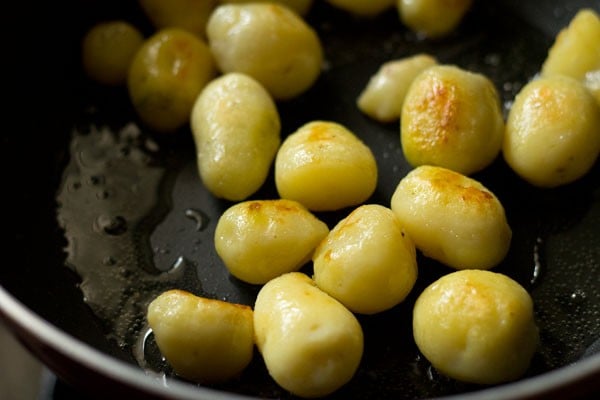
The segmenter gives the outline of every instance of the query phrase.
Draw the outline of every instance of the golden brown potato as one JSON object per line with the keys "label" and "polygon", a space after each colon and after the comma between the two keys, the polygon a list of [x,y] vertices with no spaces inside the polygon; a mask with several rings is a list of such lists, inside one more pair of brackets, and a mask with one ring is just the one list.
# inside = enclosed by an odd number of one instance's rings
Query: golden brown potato
{"label": "golden brown potato", "polygon": [[208,84],[197,98],[191,112],[191,127],[196,147],[198,170],[204,185],[216,197],[237,201],[245,199],[257,191],[265,182],[281,141],[280,134],[280,119],[275,103],[267,91],[255,80],[249,76],[238,73],[229,73],[217,78]]}
{"label": "golden brown potato", "polygon": [[138,0],[142,9],[156,28],[161,29],[174,27],[184,29],[200,37],[205,37],[206,24],[210,15],[217,4],[217,0]]}
{"label": "golden brown potato", "polygon": [[275,181],[280,197],[298,201],[312,211],[331,211],[359,204],[368,199],[374,191],[377,183],[377,164],[372,152],[360,139],[342,125],[326,121],[314,121],[304,125],[284,140],[276,156],[275,163]]}
{"label": "golden brown potato", "polygon": [[220,70],[225,73],[230,72],[240,72],[251,76],[261,83],[277,100],[292,98],[302,93],[312,86],[320,74],[323,58],[323,52],[320,40],[316,33],[299,15],[288,8],[274,3],[251,3],[247,4],[225,4],[216,8],[208,21],[207,32],[210,47]]}
{"label": "golden brown potato", "polygon": [[559,32],[553,44],[549,50],[547,57],[542,66],[542,75],[547,76],[559,74],[569,76],[579,80],[583,80],[587,72],[600,69],[600,18],[594,10],[590,9],[582,9],[576,13],[568,26]]}
{"label": "golden brown potato", "polygon": [[436,59],[428,54],[419,54],[412,56],[387,62],[382,65],[375,75],[372,76],[367,85],[360,95],[357,101],[358,108],[363,112],[372,118],[381,122],[391,122],[400,118],[400,116],[405,97],[411,84],[418,74],[427,68],[437,64]]}
{"label": "golden brown potato", "polygon": [[464,270],[445,275],[425,289],[415,303],[413,314],[413,332],[415,341],[419,349],[438,371],[457,380],[481,384],[495,384],[517,379],[526,372],[538,343],[538,331],[534,319],[532,299],[524,288],[515,281],[504,275],[488,271],[476,270]]}
{"label": "golden brown potato", "polygon": [[[314,2],[314,0],[270,0],[271,2],[280,4],[286,6],[295,11],[300,15],[304,16],[308,13]],[[251,3],[256,2],[256,0],[220,0],[221,3]]]}
{"label": "golden brown potato", "polygon": [[216,251],[231,274],[241,280],[254,284],[263,284],[284,273],[298,270],[311,259],[314,250],[329,231],[327,225],[312,214],[298,202],[282,199],[278,200],[255,200],[239,203],[227,209],[219,219],[216,228],[214,238]]}
{"label": "golden brown potato", "polygon": [[82,41],[82,62],[84,70],[90,78],[107,85],[122,85],[126,83],[128,71],[132,60],[135,54],[142,45],[144,38],[141,32],[135,26],[125,21],[113,20],[96,24],[87,32]]}
{"label": "golden brown potato", "polygon": [[254,325],[256,344],[263,357],[269,373],[280,386],[296,395],[309,398],[325,396],[345,385],[354,375],[359,365],[363,351],[363,334],[361,326],[353,314],[340,303],[319,289],[309,277],[299,272],[291,272],[271,280],[261,288],[256,300],[254,310]]}
{"label": "golden brown potato", "polygon": [[128,88],[130,97],[134,107],[140,118],[147,126],[159,132],[172,132],[189,123],[192,107],[198,95],[204,87],[214,76],[216,71],[213,59],[209,49],[202,39],[184,30],[177,28],[167,28],[159,31],[145,41],[134,57],[128,73]]}
{"label": "golden brown potato", "polygon": [[492,268],[502,261],[509,250],[512,234],[505,215],[504,208],[496,196],[476,180],[450,170],[433,166],[419,166],[402,178],[391,199],[391,208],[398,217],[402,225],[419,250],[425,255],[456,269],[465,269],[469,268],[486,269]]}
{"label": "golden brown potato", "polygon": [[452,65],[438,65],[426,69],[415,78],[407,94],[403,105],[401,117],[401,144],[406,159],[412,166],[427,165],[437,165],[468,175],[481,170],[493,162],[501,151],[504,129],[504,122],[498,93],[493,83],[485,76],[467,71]]}
{"label": "golden brown potato", "polygon": [[508,115],[503,148],[504,157],[509,166],[519,175],[531,184],[542,187],[555,187],[575,181],[587,173],[594,164],[600,153],[600,108],[591,94],[579,81],[564,75],[554,75],[529,82],[517,95]]}
{"label": "golden brown potato", "polygon": [[402,302],[412,289],[417,277],[417,266],[415,246],[404,230],[395,214],[388,208],[373,203],[359,207],[337,224],[316,250],[313,259],[314,279],[318,287],[342,303],[350,310],[357,313],[372,314],[386,310]]}
{"label": "golden brown potato", "polygon": [[359,16],[366,17],[372,17],[392,8],[396,0],[371,0],[367,1],[363,0],[327,0],[327,2],[338,8]]}
{"label": "golden brown potato", "polygon": [[433,38],[437,38],[445,36],[452,32],[460,23],[465,15],[470,9],[472,4],[472,0],[397,0],[397,6],[401,21],[410,29],[426,37]]}
{"label": "golden brown potato", "polygon": [[253,312],[250,307],[197,296],[181,290],[170,290],[161,294],[150,303],[147,313],[147,319],[161,353],[177,374],[189,380],[204,383],[222,382],[237,376],[252,360],[254,345]]}

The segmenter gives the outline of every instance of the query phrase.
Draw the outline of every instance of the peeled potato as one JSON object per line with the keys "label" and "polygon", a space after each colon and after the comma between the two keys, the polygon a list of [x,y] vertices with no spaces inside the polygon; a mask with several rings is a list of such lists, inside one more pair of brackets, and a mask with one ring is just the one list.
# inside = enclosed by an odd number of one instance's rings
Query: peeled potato
{"label": "peeled potato", "polygon": [[[303,16],[307,14],[314,2],[314,0],[270,0],[274,3],[278,3],[284,5],[297,12],[298,14]],[[221,3],[251,3],[256,2],[256,0],[220,0]]]}
{"label": "peeled potato", "polygon": [[493,162],[500,153],[504,131],[504,122],[498,93],[493,83],[485,76],[448,65],[438,65],[426,69],[415,78],[406,96],[401,113],[401,145],[407,161],[413,166],[429,164],[444,167],[468,175],[483,169]]}
{"label": "peeled potato", "polygon": [[284,273],[297,270],[310,260],[316,247],[329,231],[327,225],[318,219],[299,203],[294,201],[282,200],[256,200],[239,203],[227,209],[219,219],[215,232],[215,245],[217,254],[221,257],[230,273],[239,279],[254,284],[263,284]]}
{"label": "peeled potato", "polygon": [[408,237],[396,216],[389,208],[373,204],[367,204],[359,207],[337,224],[316,250],[313,258],[314,280],[319,288],[338,300],[354,313],[372,314],[386,310],[402,302],[412,289],[417,277],[416,251],[412,240]]}
{"label": "peeled potato", "polygon": [[207,20],[217,4],[217,0],[138,0],[142,9],[156,28],[159,29],[174,27],[184,29],[200,37],[204,37]]}
{"label": "peeled potato", "polygon": [[320,74],[323,57],[323,52],[319,38],[316,33],[298,14],[286,7],[273,3],[251,3],[247,4],[225,4],[216,8],[208,21],[207,32],[210,47],[220,70],[225,73],[230,72],[240,72],[251,76],[261,83],[271,94],[277,100],[293,98],[310,88]]}
{"label": "peeled potato", "polygon": [[327,0],[327,2],[338,8],[359,16],[367,17],[371,17],[381,13],[393,7],[396,0],[371,0],[367,1],[361,0]]}
{"label": "peeled potato", "polygon": [[360,139],[342,125],[326,121],[314,121],[304,125],[284,140],[276,156],[275,163],[275,181],[280,197],[298,201],[312,211],[331,211],[359,204],[368,199],[374,191],[377,183],[377,164],[372,152]]}
{"label": "peeled potato", "polygon": [[197,296],[181,290],[170,290],[161,294],[150,303],[147,313],[148,322],[160,351],[177,374],[189,380],[204,383],[222,382],[237,376],[251,362],[254,347],[253,312],[250,307]]}
{"label": "peeled potato", "polygon": [[391,207],[415,245],[424,255],[439,261],[455,269],[465,269],[469,268],[486,269],[492,268],[503,260],[509,249],[512,233],[506,219],[504,208],[496,196],[476,180],[450,170],[433,166],[421,166],[408,173],[400,182],[391,198]]}
{"label": "peeled potato", "polygon": [[525,289],[515,281],[504,275],[488,271],[476,270],[464,270],[445,275],[425,289],[415,303],[413,314],[413,332],[415,341],[419,349],[437,370],[453,379],[480,384],[496,384],[517,379],[526,372],[538,343],[538,330],[534,321],[533,306],[531,298]]}
{"label": "peeled potato", "polygon": [[358,368],[363,352],[363,335],[361,326],[353,314],[337,301],[319,289],[309,277],[299,272],[290,272],[272,280],[263,286],[257,297],[254,309],[254,327],[257,346],[263,357],[269,373],[280,386],[296,395],[309,398],[325,396],[340,388],[352,378]]}
{"label": "peeled potato", "polygon": [[258,190],[266,180],[280,143],[280,119],[276,106],[268,92],[254,79],[244,74],[230,73],[222,76],[210,82],[197,98],[191,112],[191,127],[196,147],[198,169],[203,183],[211,193],[217,197],[235,201],[243,200]]}
{"label": "peeled potato", "polygon": [[382,65],[375,75],[373,75],[357,100],[357,104],[360,110],[372,118],[381,122],[390,122],[399,119],[404,101],[406,95],[411,84],[417,75],[428,67],[438,64],[435,58],[426,54],[418,54],[413,56],[402,59],[387,62]]}
{"label": "peeled potato", "polygon": [[452,32],[461,22],[465,14],[469,11],[473,0],[398,0],[397,5],[401,21],[412,30],[427,37],[433,38],[437,38],[445,36]]}
{"label": "peeled potato", "polygon": [[202,39],[184,30],[177,28],[165,28],[147,39],[135,55],[130,66],[128,77],[128,87],[130,98],[137,113],[142,121],[149,127],[159,132],[172,132],[186,125],[189,121],[191,111],[196,98],[203,88],[214,76],[216,71],[213,59],[209,49]]}
{"label": "peeled potato", "polygon": [[577,12],[568,26],[559,32],[553,44],[549,50],[547,57],[542,66],[542,75],[547,76],[559,74],[569,76],[579,80],[583,80],[587,72],[600,69],[600,18],[594,10],[590,9],[582,9]]}
{"label": "peeled potato", "polygon": [[579,81],[566,76],[554,75],[532,81],[523,87],[517,95],[508,115],[503,148],[504,157],[509,166],[519,175],[531,184],[542,187],[557,187],[577,180],[591,169],[600,153],[600,108],[593,97]]}
{"label": "peeled potato", "polygon": [[82,58],[83,68],[89,77],[103,84],[110,85],[122,85],[126,83],[128,71],[132,60],[137,51],[142,45],[144,38],[141,32],[133,25],[125,21],[114,20],[99,23],[93,26],[86,34],[82,42]]}

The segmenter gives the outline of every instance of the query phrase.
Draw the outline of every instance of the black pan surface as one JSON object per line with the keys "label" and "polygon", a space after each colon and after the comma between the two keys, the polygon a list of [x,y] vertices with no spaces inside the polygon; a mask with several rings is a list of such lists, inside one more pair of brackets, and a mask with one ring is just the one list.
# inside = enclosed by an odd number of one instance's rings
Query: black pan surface
{"label": "black pan surface", "polygon": [[[64,9],[40,9],[26,33],[14,42],[12,78],[20,85],[11,104],[15,114],[27,112],[2,135],[3,173],[7,216],[6,264],[0,270],[0,315],[4,316],[28,347],[64,379],[95,394],[116,391],[137,395],[182,398],[223,398],[235,394],[271,398],[292,398],[271,380],[258,354],[240,379],[205,390],[177,379],[162,359],[144,322],[147,303],[163,290],[178,288],[209,297],[252,305],[259,288],[231,278],[214,251],[212,239],[218,217],[231,203],[216,199],[203,188],[196,172],[194,144],[188,127],[172,135],[159,135],[145,128],[136,118],[124,88],[104,88],[89,81],[80,71],[79,40],[93,22],[111,18],[126,18],[149,34],[152,28],[133,2],[64,2]],[[471,393],[482,398],[526,398],[551,393],[564,399],[599,391],[600,292],[599,288],[600,242],[600,163],[576,183],[553,190],[536,189],[516,177],[501,159],[474,176],[495,192],[505,207],[514,237],[508,257],[494,270],[511,276],[532,293],[542,343],[526,376],[518,383],[492,388],[456,382],[439,375],[419,353],[411,336],[411,307],[422,288],[451,270],[419,255],[419,279],[408,300],[393,309],[375,316],[359,316],[365,333],[365,355],[354,379],[331,397],[343,399],[382,398],[415,399]],[[372,148],[379,165],[379,185],[369,202],[387,205],[399,180],[411,169],[401,154],[398,124],[380,124],[359,113],[354,101],[382,62],[422,52],[434,54],[439,61],[485,74],[495,82],[507,112],[516,92],[537,73],[557,32],[584,5],[600,9],[598,2],[478,2],[455,33],[439,41],[421,40],[402,26],[393,10],[371,20],[354,18],[317,1],[308,19],[322,38],[328,64],[315,86],[295,100],[278,104],[285,136],[309,120],[334,120],[347,126]],[[277,198],[272,177],[253,198]],[[331,227],[351,210],[319,214]]]}

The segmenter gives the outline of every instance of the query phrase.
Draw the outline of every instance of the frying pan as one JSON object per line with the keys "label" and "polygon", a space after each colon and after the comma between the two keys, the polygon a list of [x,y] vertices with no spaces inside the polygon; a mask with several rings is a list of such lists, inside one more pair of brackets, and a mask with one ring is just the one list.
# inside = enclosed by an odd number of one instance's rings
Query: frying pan
{"label": "frying pan", "polygon": [[[94,21],[113,18],[127,19],[148,34],[153,30],[134,2],[104,1],[69,1],[50,5],[45,2],[12,11],[6,38],[8,111],[1,145],[4,210],[4,264],[0,270],[0,316],[27,348],[62,379],[93,397],[165,398],[182,399],[293,398],[270,379],[258,355],[241,377],[223,385],[201,386],[176,378],[161,357],[144,321],[146,303],[163,290],[177,287],[210,297],[252,305],[259,288],[231,278],[213,250],[212,237],[218,216],[232,204],[214,198],[203,188],[195,170],[193,141],[187,127],[172,135],[157,135],[139,123],[123,88],[100,87],[83,76],[79,62],[79,40]],[[494,269],[516,279],[532,294],[542,342],[526,375],[516,382],[490,387],[457,382],[439,375],[419,353],[411,336],[411,308],[417,296],[430,282],[451,271],[419,254],[419,278],[411,295],[399,306],[375,316],[358,316],[365,332],[365,356],[353,380],[331,397],[348,399],[369,398],[411,399],[436,397],[474,399],[586,398],[600,392],[600,285],[600,163],[578,182],[556,189],[536,189],[516,177],[499,157],[494,164],[473,176],[495,192],[505,207],[513,233],[512,248],[503,263]],[[398,182],[410,169],[399,149],[398,124],[379,124],[358,112],[355,103],[358,94],[382,62],[423,51],[434,55],[441,61],[488,75],[496,84],[507,111],[516,92],[537,73],[558,30],[584,5],[600,10],[598,1],[550,1],[530,2],[508,0],[476,3],[456,32],[441,40],[422,40],[404,28],[393,11],[372,19],[358,19],[318,1],[307,20],[320,32],[328,63],[315,86],[296,99],[278,104],[285,136],[310,119],[334,120],[347,126],[372,148],[379,165],[379,186],[369,202],[387,205]],[[271,177],[253,198],[277,197]],[[318,215],[331,226],[341,219],[349,210]]]}

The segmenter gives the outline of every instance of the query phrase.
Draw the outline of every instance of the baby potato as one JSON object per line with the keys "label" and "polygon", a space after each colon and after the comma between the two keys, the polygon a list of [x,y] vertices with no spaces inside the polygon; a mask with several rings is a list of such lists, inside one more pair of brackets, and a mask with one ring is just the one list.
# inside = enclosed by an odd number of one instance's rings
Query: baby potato
{"label": "baby potato", "polygon": [[111,20],[96,24],[87,32],[82,41],[82,62],[84,70],[89,77],[100,83],[107,85],[125,85],[130,64],[136,52],[142,45],[144,38],[141,32],[134,26],[126,21],[118,20]]}
{"label": "baby potato", "polygon": [[543,76],[548,76],[557,74],[570,76],[581,81],[587,72],[600,69],[600,18],[594,10],[590,9],[582,9],[577,12],[568,26],[560,31],[548,52],[547,57],[542,66],[541,72]]}
{"label": "baby potato", "polygon": [[429,67],[437,64],[436,59],[428,54],[418,54],[413,56],[397,60],[387,62],[382,65],[375,75],[371,77],[367,85],[361,93],[357,101],[358,108],[364,113],[374,119],[384,123],[393,121],[399,119],[406,94],[411,84],[417,75],[424,70]]}
{"label": "baby potato", "polygon": [[315,31],[296,13],[284,6],[273,3],[251,3],[247,4],[225,4],[216,8],[208,21],[207,30],[209,44],[221,72],[240,72],[250,75],[258,81],[278,100],[290,99],[302,93],[312,86],[320,74],[323,57],[323,52],[320,40]]}
{"label": "baby potato", "polygon": [[374,314],[388,309],[402,302],[414,286],[417,276],[416,250],[412,241],[404,231],[397,217],[389,208],[374,204],[367,204],[359,207],[336,225],[317,249],[313,257],[314,279],[318,287],[342,303],[351,311],[364,314]]}
{"label": "baby potato", "polygon": [[332,211],[359,204],[368,199],[374,191],[377,183],[377,164],[371,150],[356,136],[342,125],[327,121],[313,121],[304,125],[285,139],[277,153],[275,161],[275,181],[280,197],[295,200],[314,211]]}
{"label": "baby potato", "polygon": [[210,15],[217,4],[217,0],[171,0],[167,1],[161,0],[138,0],[140,6],[156,29],[160,29],[174,27],[184,29],[200,37],[205,37],[206,24]]}
{"label": "baby potato", "polygon": [[[278,3],[282,5],[286,6],[298,13],[299,15],[304,16],[308,13],[313,4],[314,0],[269,0],[273,3]],[[221,3],[249,3],[256,2],[256,0],[220,0]]]}
{"label": "baby potato", "polygon": [[445,275],[425,289],[416,301],[413,312],[413,335],[418,348],[437,370],[450,377],[462,381],[480,384],[496,384],[517,379],[525,373],[536,350],[538,342],[538,331],[534,318],[532,299],[521,285],[507,276],[489,271],[477,270],[462,270]]}
{"label": "baby potato", "polygon": [[600,108],[593,97],[579,81],[564,75],[553,75],[532,81],[525,85],[517,95],[508,115],[503,148],[504,157],[509,166],[524,179],[535,186],[544,187],[555,187],[575,181],[587,173],[593,166],[600,153]]}
{"label": "baby potato", "polygon": [[147,319],[161,353],[179,376],[196,382],[207,383],[223,382],[236,376],[249,364],[253,356],[254,344],[253,312],[250,307],[197,296],[181,290],[169,290],[156,297],[148,306]]}
{"label": "baby potato", "polygon": [[128,73],[128,88],[130,97],[134,107],[141,120],[149,127],[159,132],[172,132],[184,126],[189,120],[192,107],[197,96],[204,87],[214,76],[216,71],[210,50],[203,40],[184,30],[177,28],[167,28],[159,31],[145,41],[134,57]]}
{"label": "baby potato", "polygon": [[310,260],[316,247],[329,231],[327,225],[312,214],[303,206],[295,201],[281,199],[279,200],[256,200],[239,203],[227,209],[219,219],[216,228],[214,238],[216,251],[231,274],[239,279],[252,284],[262,284],[284,273],[297,270]]}
{"label": "baby potato", "polygon": [[333,6],[359,16],[366,17],[372,17],[392,8],[396,0],[372,0],[368,1],[360,0],[326,0]]}
{"label": "baby potato", "polygon": [[503,206],[495,195],[479,182],[461,174],[444,168],[433,166],[420,166],[407,174],[400,182],[391,198],[391,208],[398,217],[402,225],[419,250],[426,256],[439,261],[454,269],[490,269],[502,261],[509,249],[512,233],[507,221]]}
{"label": "baby potato", "polygon": [[433,38],[437,38],[445,36],[452,32],[460,23],[465,15],[470,9],[472,4],[472,0],[397,0],[397,6],[401,21],[410,29],[426,37]]}
{"label": "baby potato", "polygon": [[228,73],[209,83],[195,101],[191,114],[191,127],[196,147],[198,169],[203,183],[210,192],[217,197],[233,201],[243,200],[258,190],[266,180],[277,151],[281,142],[280,133],[280,119],[276,106],[268,92],[254,79],[246,75],[238,73]]}
{"label": "baby potato", "polygon": [[426,69],[416,77],[409,89],[402,108],[400,137],[403,152],[408,162],[413,166],[428,164],[444,167],[468,175],[483,169],[493,162],[501,151],[504,129],[504,122],[498,93],[493,83],[484,75],[473,73],[451,65],[438,65]]}
{"label": "baby potato", "polygon": [[309,277],[299,272],[291,272],[271,280],[260,289],[256,300],[254,310],[254,328],[257,347],[262,355],[270,375],[280,386],[298,396],[309,398],[325,396],[340,388],[352,378],[358,368],[363,352],[363,334],[361,326],[354,315],[340,303],[319,289]]}

